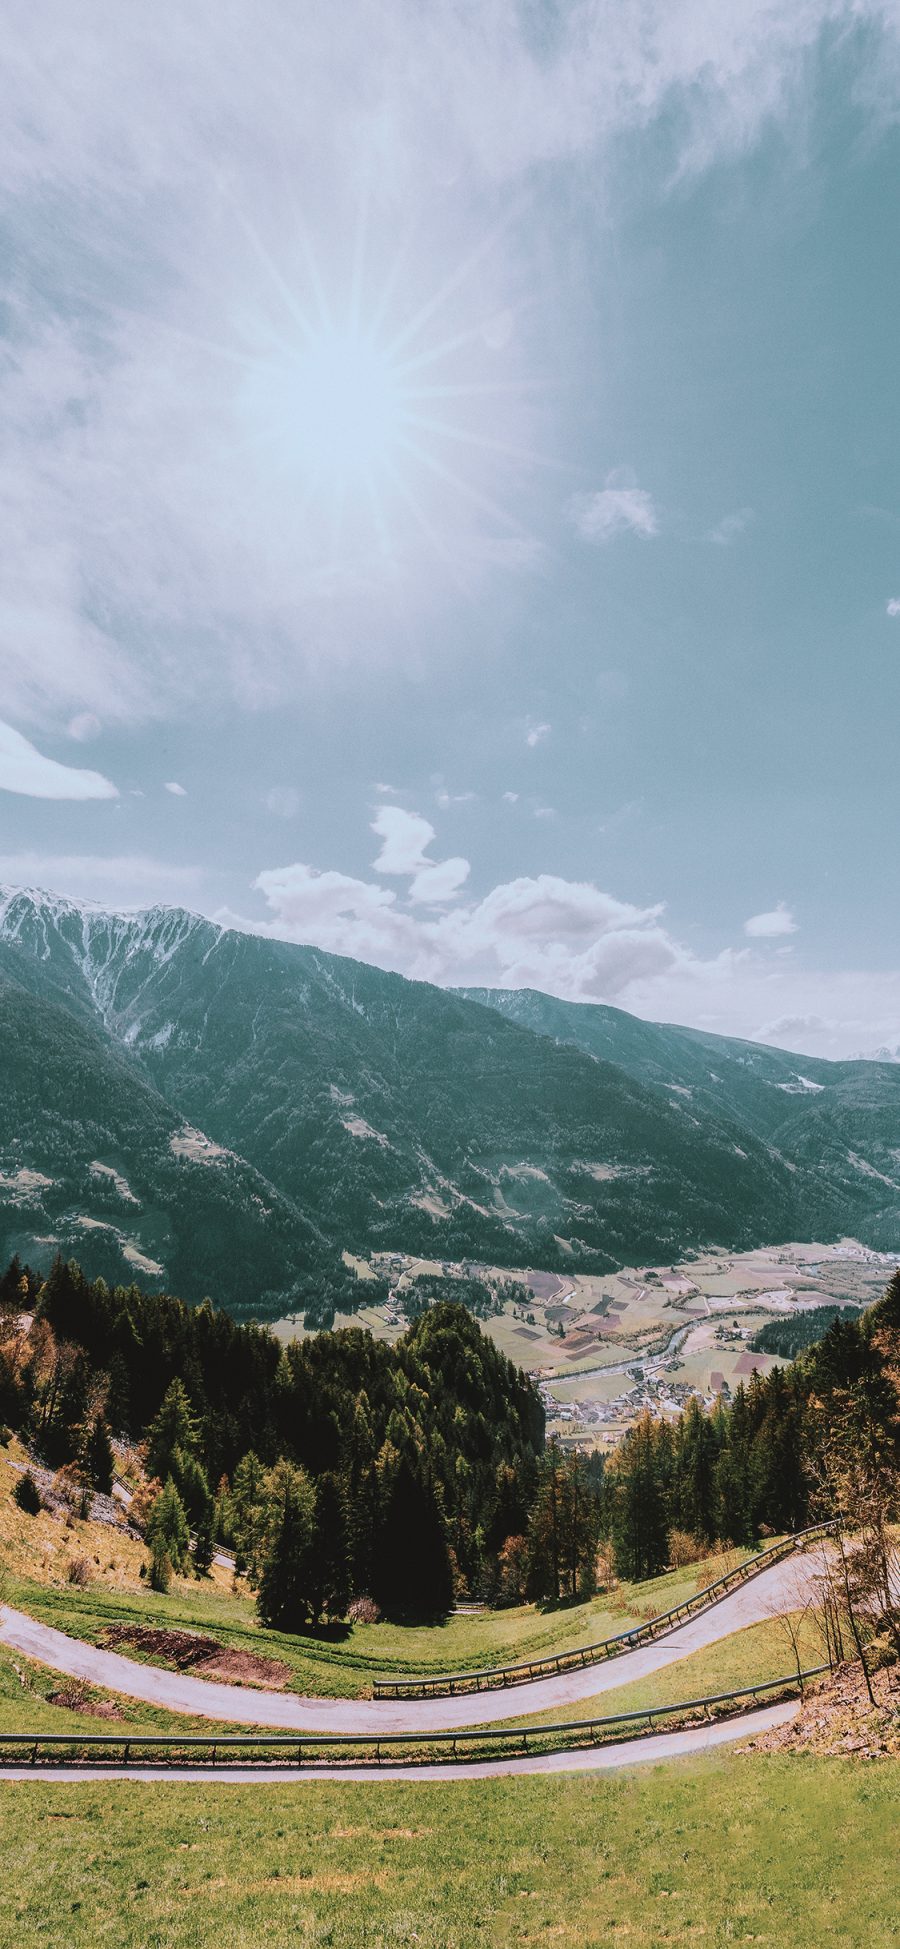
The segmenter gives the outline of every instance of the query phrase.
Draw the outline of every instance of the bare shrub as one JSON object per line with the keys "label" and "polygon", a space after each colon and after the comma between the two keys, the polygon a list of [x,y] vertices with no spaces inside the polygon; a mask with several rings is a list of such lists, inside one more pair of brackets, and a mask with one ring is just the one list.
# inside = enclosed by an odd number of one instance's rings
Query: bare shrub
{"label": "bare shrub", "polygon": [[702,1561],[708,1554],[707,1548],[703,1545],[689,1532],[674,1529],[669,1532],[668,1549],[668,1561],[673,1568],[681,1568]]}
{"label": "bare shrub", "polygon": [[353,1599],[347,1610],[347,1618],[350,1623],[372,1624],[378,1621],[381,1616],[380,1608],[370,1596],[363,1594]]}
{"label": "bare shrub", "polygon": [[86,1556],[80,1555],[70,1559],[67,1569],[67,1580],[69,1584],[84,1589],[91,1582],[93,1573],[91,1564]]}
{"label": "bare shrub", "polygon": [[708,1560],[704,1569],[698,1575],[696,1586],[698,1591],[704,1590],[738,1568],[743,1560],[742,1553],[731,1545],[720,1546],[715,1552],[706,1552]]}

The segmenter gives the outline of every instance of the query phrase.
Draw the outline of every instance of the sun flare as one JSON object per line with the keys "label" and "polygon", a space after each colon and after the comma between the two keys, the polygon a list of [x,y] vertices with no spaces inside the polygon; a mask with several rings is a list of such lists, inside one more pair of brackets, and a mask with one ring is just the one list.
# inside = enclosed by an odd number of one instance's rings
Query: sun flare
{"label": "sun flare", "polygon": [[295,451],[300,467],[317,480],[348,485],[380,476],[395,459],[407,413],[398,374],[389,353],[361,331],[350,329],[323,330],[303,349],[286,384],[283,403],[285,440]]}

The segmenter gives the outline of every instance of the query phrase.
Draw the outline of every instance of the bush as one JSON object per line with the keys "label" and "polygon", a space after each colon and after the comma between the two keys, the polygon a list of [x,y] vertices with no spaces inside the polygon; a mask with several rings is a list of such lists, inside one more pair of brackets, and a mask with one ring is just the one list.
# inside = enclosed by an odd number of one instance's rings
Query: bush
{"label": "bush", "polygon": [[353,1599],[347,1610],[347,1619],[350,1623],[367,1624],[372,1624],[378,1621],[382,1615],[379,1605],[369,1596],[364,1594]]}
{"label": "bush", "polygon": [[31,1515],[37,1515],[43,1506],[42,1498],[33,1474],[29,1469],[18,1478],[13,1493],[13,1499],[21,1510]]}
{"label": "bush", "polygon": [[0,1446],[7,1447],[11,1439],[12,1431],[6,1423],[0,1423]]}
{"label": "bush", "polygon": [[685,1531],[674,1529],[669,1532],[668,1547],[668,1562],[674,1568],[680,1568],[703,1560],[709,1553],[708,1547],[700,1544],[693,1535]]}
{"label": "bush", "polygon": [[88,1558],[82,1555],[73,1558],[68,1562],[67,1575],[68,1584],[84,1589],[92,1581],[92,1569]]}

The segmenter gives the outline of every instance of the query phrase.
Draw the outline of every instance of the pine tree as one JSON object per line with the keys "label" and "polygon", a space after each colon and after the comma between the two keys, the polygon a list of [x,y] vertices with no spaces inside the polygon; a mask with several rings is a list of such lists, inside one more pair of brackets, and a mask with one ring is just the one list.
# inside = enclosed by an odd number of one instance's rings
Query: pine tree
{"label": "pine tree", "polygon": [[310,1559],[314,1533],[316,1507],[314,1487],[306,1472],[286,1462],[280,1462],[268,1477],[270,1501],[270,1526],[263,1556],[257,1604],[260,1620],[270,1628],[295,1632],[301,1631],[311,1618],[311,1590]]}
{"label": "pine tree", "polygon": [[84,1454],[84,1468],[89,1480],[97,1491],[108,1496],[112,1491],[114,1472],[114,1457],[107,1427],[103,1415],[97,1415],[93,1421]]}
{"label": "pine tree", "polygon": [[645,1411],[625,1438],[616,1454],[610,1458],[605,1477],[607,1505],[617,1573],[622,1577],[639,1580],[656,1575],[665,1567],[670,1523],[661,1458],[663,1452],[651,1415]]}
{"label": "pine tree", "polygon": [[175,1484],[170,1475],[152,1505],[146,1527],[146,1535],[153,1557],[166,1555],[174,1569],[180,1571],[186,1569],[190,1562],[190,1532],[184,1507]]}
{"label": "pine tree", "polygon": [[340,1478],[330,1471],[323,1474],[316,1483],[315,1523],[311,1548],[311,1604],[313,1616],[339,1619],[345,1617],[350,1598],[349,1532],[346,1494]]}
{"label": "pine tree", "polygon": [[183,1382],[176,1377],[167,1389],[160,1407],[148,1431],[147,1471],[151,1475],[157,1475],[162,1481],[173,1472],[173,1459],[178,1451],[183,1456],[198,1454],[200,1447],[200,1433],[199,1424]]}
{"label": "pine tree", "polygon": [[383,1473],[382,1506],[373,1565],[373,1594],[384,1609],[402,1616],[428,1618],[442,1615],[449,1609],[453,1598],[453,1576],[444,1521],[432,1481],[405,1456],[397,1457]]}

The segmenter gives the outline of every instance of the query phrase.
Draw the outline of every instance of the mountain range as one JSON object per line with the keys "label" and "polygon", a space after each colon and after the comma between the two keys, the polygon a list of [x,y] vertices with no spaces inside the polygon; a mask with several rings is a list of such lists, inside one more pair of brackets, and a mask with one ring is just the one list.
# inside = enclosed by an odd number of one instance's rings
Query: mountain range
{"label": "mountain range", "polygon": [[445,1259],[587,1271],[666,1261],[714,1243],[730,1248],[851,1233],[882,1249],[900,1248],[900,1067],[889,1062],[825,1062],[637,1018],[607,1006],[563,1002],[532,991],[444,990],[309,948],[227,929],[177,908],[115,914],[43,892],[0,888],[0,1251],[42,1264],[58,1249],[81,1258],[91,1273],[213,1298],[241,1316],[352,1303],[354,1282],[343,1255],[393,1248]]}

